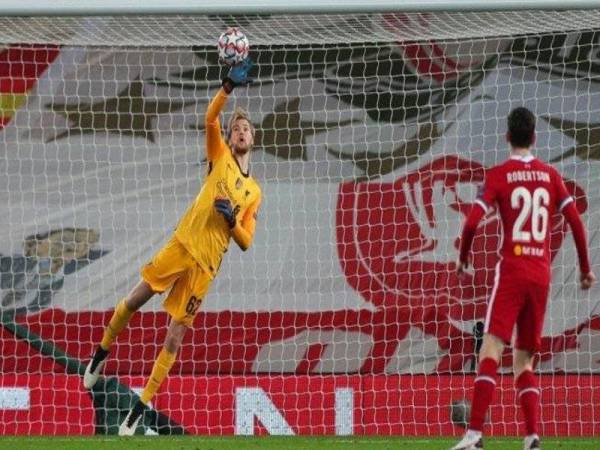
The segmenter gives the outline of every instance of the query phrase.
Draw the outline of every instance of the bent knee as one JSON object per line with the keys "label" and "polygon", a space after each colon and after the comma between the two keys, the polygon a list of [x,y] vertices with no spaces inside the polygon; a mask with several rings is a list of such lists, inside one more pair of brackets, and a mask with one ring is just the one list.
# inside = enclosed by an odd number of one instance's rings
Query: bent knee
{"label": "bent knee", "polygon": [[167,351],[171,353],[177,353],[181,345],[186,332],[188,328],[188,326],[181,322],[175,320],[171,320],[167,333],[165,340],[164,346]]}
{"label": "bent knee", "polygon": [[127,306],[130,310],[134,311],[138,309],[146,303],[156,292],[152,288],[146,281],[142,280],[135,286],[129,294],[126,299]]}
{"label": "bent knee", "polygon": [[513,371],[515,378],[518,378],[523,372],[528,371],[533,371],[533,364],[534,356],[531,352],[523,350],[516,350],[513,355]]}

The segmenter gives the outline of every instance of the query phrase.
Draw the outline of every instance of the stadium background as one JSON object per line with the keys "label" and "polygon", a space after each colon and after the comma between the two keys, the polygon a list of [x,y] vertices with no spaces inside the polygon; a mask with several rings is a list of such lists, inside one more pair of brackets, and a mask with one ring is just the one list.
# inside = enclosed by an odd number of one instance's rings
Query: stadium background
{"label": "stadium background", "polygon": [[[251,171],[262,185],[264,197],[255,244],[247,254],[231,247],[168,381],[153,404],[190,432],[206,434],[265,432],[437,435],[461,432],[450,420],[448,404],[468,395],[473,349],[472,326],[485,315],[485,301],[492,287],[499,224],[491,217],[475,239],[475,270],[465,282],[451,273],[460,226],[487,168],[505,157],[504,120],[511,107],[524,103],[539,116],[536,155],[555,164],[564,175],[590,230],[591,260],[598,260],[599,195],[593,182],[599,176],[599,34],[586,32],[525,38],[442,43],[252,48],[258,66],[257,83],[235,93],[235,101],[249,109],[258,131]],[[136,281],[139,268],[167,240],[184,210],[196,195],[204,173],[203,114],[223,75],[212,47],[128,49],[14,45],[0,52],[2,123],[1,195],[6,208],[0,216],[0,284],[3,314],[56,345],[72,358],[87,360],[116,302]],[[600,356],[600,311],[596,309],[598,288],[588,297],[578,292],[576,255],[561,218],[553,217],[553,285],[539,366],[550,405],[543,412],[544,434],[575,435],[600,433],[598,417]],[[2,407],[0,434],[91,434],[96,432],[97,414],[77,375],[64,374],[66,368],[2,327],[0,334]],[[142,387],[164,335],[167,318],[157,298],[136,315],[119,341],[104,372],[132,387]],[[259,386],[286,418],[270,423],[237,424],[234,401]],[[499,403],[492,411],[493,434],[516,434],[518,420],[510,378],[505,377]]]}

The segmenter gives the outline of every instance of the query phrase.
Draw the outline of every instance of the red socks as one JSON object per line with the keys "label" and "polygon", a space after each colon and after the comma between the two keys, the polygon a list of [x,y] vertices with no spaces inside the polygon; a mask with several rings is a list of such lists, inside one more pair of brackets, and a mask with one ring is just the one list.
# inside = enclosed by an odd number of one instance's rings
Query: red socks
{"label": "red socks", "polygon": [[[486,413],[492,400],[496,385],[496,375],[498,367],[498,363],[490,358],[486,358],[480,361],[477,375],[474,385],[474,392],[471,410],[469,429],[475,431],[482,431]],[[536,376],[530,370],[522,372],[515,383],[517,391],[517,396],[521,406],[524,416],[527,436],[538,434],[540,393]]]}
{"label": "red socks", "polygon": [[534,434],[538,434],[538,430],[540,394],[538,387],[537,379],[531,371],[523,371],[516,381],[517,396],[519,400],[524,416],[526,428],[526,435],[529,436]]}
{"label": "red socks", "polygon": [[496,375],[498,364],[496,361],[490,358],[486,358],[479,362],[478,374],[475,380],[474,387],[474,393],[471,410],[469,429],[481,432],[483,428],[486,413],[492,400],[496,385]]}

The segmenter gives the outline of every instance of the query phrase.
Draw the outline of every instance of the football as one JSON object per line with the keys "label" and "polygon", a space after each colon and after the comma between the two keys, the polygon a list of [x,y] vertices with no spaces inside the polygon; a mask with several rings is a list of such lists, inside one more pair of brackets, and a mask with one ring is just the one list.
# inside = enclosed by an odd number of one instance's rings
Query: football
{"label": "football", "polygon": [[248,56],[249,50],[249,41],[243,32],[237,27],[230,27],[223,33],[219,37],[217,45],[218,53],[220,62],[230,66],[237,64],[244,60]]}
{"label": "football", "polygon": [[457,401],[453,401],[450,407],[450,412],[452,423],[458,426],[465,428],[467,427],[469,422],[470,416],[470,402],[465,399]]}

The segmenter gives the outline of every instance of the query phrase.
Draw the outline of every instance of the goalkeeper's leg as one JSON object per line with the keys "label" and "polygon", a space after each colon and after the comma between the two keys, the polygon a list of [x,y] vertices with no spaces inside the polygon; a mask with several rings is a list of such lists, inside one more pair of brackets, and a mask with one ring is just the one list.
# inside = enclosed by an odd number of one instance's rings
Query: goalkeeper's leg
{"label": "goalkeeper's leg", "polygon": [[177,353],[180,347],[188,327],[188,326],[176,320],[172,319],[170,323],[164,345],[158,357],[155,362],[149,379],[138,401],[130,411],[119,429],[119,435],[124,436],[133,435],[145,409],[148,404],[154,396],[171,369],[175,361]]}
{"label": "goalkeeper's leg", "polygon": [[107,327],[106,327],[101,341],[85,370],[83,383],[85,388],[89,389],[93,387],[98,379],[111,347],[116,338],[127,325],[133,313],[148,301],[155,293],[147,282],[141,280],[128,295],[116,307]]}

